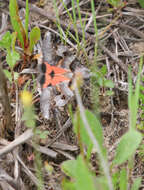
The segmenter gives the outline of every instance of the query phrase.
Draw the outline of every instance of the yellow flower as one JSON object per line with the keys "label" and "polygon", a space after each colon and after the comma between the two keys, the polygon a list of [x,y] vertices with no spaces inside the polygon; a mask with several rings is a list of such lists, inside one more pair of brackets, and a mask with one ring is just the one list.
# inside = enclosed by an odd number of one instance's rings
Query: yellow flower
{"label": "yellow flower", "polygon": [[46,170],[49,174],[50,175],[51,175],[54,169],[52,166],[53,165],[50,165],[46,160],[44,163],[44,166]]}
{"label": "yellow flower", "polygon": [[32,105],[32,93],[31,93],[28,91],[24,91],[22,92],[21,93],[21,100],[24,106],[28,106]]}

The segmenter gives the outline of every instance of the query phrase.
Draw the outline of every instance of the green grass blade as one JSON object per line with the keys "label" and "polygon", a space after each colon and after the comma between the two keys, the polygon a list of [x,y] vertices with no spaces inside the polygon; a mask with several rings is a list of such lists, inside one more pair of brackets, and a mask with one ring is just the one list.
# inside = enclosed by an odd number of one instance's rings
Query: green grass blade
{"label": "green grass blade", "polygon": [[73,19],[73,23],[75,31],[75,35],[76,35],[77,42],[79,42],[78,44],[78,48],[79,50],[79,46],[80,42],[78,33],[77,24],[76,25],[77,21],[76,14],[75,5],[75,1],[74,0],[70,1],[72,2],[72,7]]}
{"label": "green grass blade", "polygon": [[96,39],[95,46],[95,54],[94,59],[95,57],[95,61],[96,63],[97,51],[98,37],[98,32],[96,19],[95,8],[94,0],[91,0],[91,7],[93,18],[94,27],[95,33],[95,41]]}
{"label": "green grass blade", "polygon": [[62,42],[63,42],[63,36],[62,38],[63,35],[61,26],[60,22],[58,9],[56,0],[53,0],[54,8],[56,16],[57,22],[56,20],[56,24],[60,33],[60,37]]}
{"label": "green grass blade", "polygon": [[82,19],[79,5],[79,0],[77,0],[77,5],[78,15],[81,27],[82,31],[82,40],[84,45],[83,48],[86,47],[85,33],[84,28],[85,30],[85,26],[83,22],[82,23]]}
{"label": "green grass blade", "polygon": [[134,93],[133,90],[132,85],[132,81],[131,76],[129,71],[129,77],[128,75],[129,81],[129,87],[128,102],[130,112],[130,116],[129,120],[130,124],[130,128],[132,129],[136,128],[137,115],[139,103],[140,87],[140,78],[142,69],[143,57],[141,57],[140,62],[139,70],[138,72],[136,85]]}
{"label": "green grass blade", "polygon": [[28,0],[26,0],[26,9],[25,22],[25,27],[26,37],[27,42],[28,40],[28,31],[29,17],[29,11]]}

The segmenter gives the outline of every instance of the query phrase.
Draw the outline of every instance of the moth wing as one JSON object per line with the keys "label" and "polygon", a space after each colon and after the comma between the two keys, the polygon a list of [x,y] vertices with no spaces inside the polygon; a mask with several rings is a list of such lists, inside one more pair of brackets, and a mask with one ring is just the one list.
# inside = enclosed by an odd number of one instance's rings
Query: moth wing
{"label": "moth wing", "polygon": [[47,88],[47,87],[52,85],[52,81],[50,75],[46,74],[45,75],[45,80],[42,86],[43,88]]}
{"label": "moth wing", "polygon": [[46,69],[46,74],[50,74],[53,70],[53,66],[52,66],[46,62],[45,61]]}
{"label": "moth wing", "polygon": [[[54,66],[50,66],[49,69],[51,69],[51,71],[54,71],[55,75],[61,75],[65,73],[69,72],[69,71],[63,68],[58,67]],[[51,67],[52,68],[50,68],[50,67]],[[50,73],[50,72],[49,71],[49,73]]]}
{"label": "moth wing", "polygon": [[69,81],[70,79],[62,75],[55,75],[55,77],[51,80],[51,84],[54,86],[60,83],[65,81]]}

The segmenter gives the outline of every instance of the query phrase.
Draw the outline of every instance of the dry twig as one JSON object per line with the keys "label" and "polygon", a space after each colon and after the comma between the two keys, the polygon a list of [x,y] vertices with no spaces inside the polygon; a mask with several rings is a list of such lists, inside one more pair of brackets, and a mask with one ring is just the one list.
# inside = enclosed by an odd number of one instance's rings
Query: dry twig
{"label": "dry twig", "polygon": [[0,136],[3,137],[8,137],[8,132],[13,131],[13,125],[11,115],[11,111],[9,99],[8,95],[7,82],[6,78],[3,72],[1,66],[0,68],[0,103],[2,104],[4,112],[4,118],[3,122],[4,123],[0,122]]}

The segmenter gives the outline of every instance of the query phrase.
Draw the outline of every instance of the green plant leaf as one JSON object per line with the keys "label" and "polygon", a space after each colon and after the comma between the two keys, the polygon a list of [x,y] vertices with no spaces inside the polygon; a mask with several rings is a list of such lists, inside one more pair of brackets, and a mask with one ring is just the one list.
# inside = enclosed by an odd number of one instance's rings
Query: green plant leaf
{"label": "green plant leaf", "polygon": [[16,63],[16,60],[17,62],[20,58],[19,52],[18,54],[16,51],[9,51],[6,57],[6,60],[11,69],[13,68]]}
{"label": "green plant leaf", "polygon": [[116,150],[116,155],[114,160],[113,161],[114,164],[121,164],[123,163],[131,157],[129,156],[132,156],[138,147],[142,139],[142,137],[141,133],[135,130],[131,130],[129,131],[125,134],[122,137],[119,144],[118,145],[117,149]]}
{"label": "green plant leaf", "polygon": [[107,73],[107,66],[105,65],[104,64],[100,70],[100,72],[104,77]]}
{"label": "green plant leaf", "polygon": [[77,160],[78,158],[75,160],[70,160],[63,162],[62,166],[62,170],[66,173],[66,175],[70,176],[74,178],[75,177],[75,173],[77,164]]}
{"label": "green plant leaf", "polygon": [[[11,83],[12,81],[12,75],[10,71],[9,73],[9,71],[5,69],[3,70],[6,76]],[[19,73],[15,72],[14,73],[14,80],[17,80],[19,75]]]}
{"label": "green plant leaf", "polygon": [[138,190],[141,184],[141,177],[139,177],[135,179],[133,184],[131,188],[131,190]]}
{"label": "green plant leaf", "polygon": [[114,88],[114,84],[111,80],[105,79],[104,82],[104,86],[110,88]]}
{"label": "green plant leaf", "polygon": [[142,8],[144,8],[144,1],[142,0],[138,0],[139,3]]}
{"label": "green plant leaf", "polygon": [[[102,127],[99,121],[95,115],[89,111],[87,110],[85,110],[85,115],[90,127],[91,127],[91,129],[94,135],[98,142],[102,152],[103,152],[103,155],[106,156],[106,151],[103,145],[103,134]],[[86,144],[88,149],[87,151],[89,154],[90,155],[93,145],[91,140],[84,126],[84,124],[82,120],[82,118],[80,118],[80,123],[79,121],[80,127],[80,135],[82,142]],[[74,128],[75,126],[75,132],[78,133],[76,126],[77,127],[75,124]]]}
{"label": "green plant leaf", "polygon": [[49,132],[47,131],[42,131],[38,129],[36,131],[37,136],[38,134],[41,139],[44,139],[48,136]]}
{"label": "green plant leaf", "polygon": [[92,175],[83,159],[80,155],[77,159],[78,160],[72,160],[66,161],[62,164],[62,168],[64,172],[65,172],[74,179],[73,180],[72,182],[70,181],[69,183],[73,184],[73,187],[77,190],[86,190],[90,189],[91,190],[95,190],[93,175]]}
{"label": "green plant leaf", "polygon": [[12,40],[11,33],[9,31],[5,33],[1,41],[0,42],[0,48],[7,49],[7,50],[10,49]]}
{"label": "green plant leaf", "polygon": [[17,32],[17,35],[19,40],[21,44],[23,49],[24,49],[24,43],[26,39],[26,34],[23,26],[18,13],[18,8],[17,1],[15,0],[10,0],[9,6],[9,10],[10,14],[11,23],[15,32]]}
{"label": "green plant leaf", "polygon": [[17,80],[19,76],[19,73],[15,72],[14,73],[14,80]]}
{"label": "green plant leaf", "polygon": [[62,182],[62,190],[76,190],[76,189],[73,183],[71,183],[67,180],[65,178]]}
{"label": "green plant leaf", "polygon": [[120,170],[120,190],[127,190],[127,170],[125,168],[122,168],[121,172]]}
{"label": "green plant leaf", "polygon": [[107,179],[103,176],[101,177],[96,177],[95,180],[95,184],[96,188],[94,189],[98,190],[96,189],[105,190],[109,190],[108,184],[107,183]]}
{"label": "green plant leaf", "polygon": [[12,77],[11,72],[7,71],[9,70],[4,69],[3,72],[4,70],[5,75],[8,79],[11,83],[12,81]]}
{"label": "green plant leaf", "polygon": [[107,96],[111,96],[114,95],[114,92],[111,90],[107,90],[106,93]]}
{"label": "green plant leaf", "polygon": [[14,31],[11,36],[12,36],[12,40],[11,45],[12,51],[15,51],[15,46],[17,35],[16,31],[15,33]]}
{"label": "green plant leaf", "polygon": [[37,27],[35,27],[31,30],[30,35],[30,52],[32,52],[34,46],[38,41],[40,38],[40,29]]}
{"label": "green plant leaf", "polygon": [[112,175],[112,180],[114,188],[114,189],[118,189],[119,187],[118,188],[119,182],[119,174],[120,176],[119,171],[118,171],[113,174]]}
{"label": "green plant leaf", "polygon": [[33,114],[33,110],[31,106],[29,107],[25,107],[25,110],[22,116],[22,121],[25,121],[26,126],[32,128],[36,127],[35,126],[35,115]]}
{"label": "green plant leaf", "polygon": [[110,4],[115,7],[119,7],[122,3],[121,4],[121,0],[107,0],[109,4]]}
{"label": "green plant leaf", "polygon": [[138,74],[137,75],[137,79],[136,83],[135,90],[133,90],[132,79],[130,72],[129,70],[129,73],[128,78],[129,82],[128,86],[129,90],[128,97],[128,103],[130,115],[129,119],[130,125],[129,123],[130,128],[134,129],[136,128],[137,116],[138,109],[139,105],[139,101],[140,87],[140,82],[142,69],[143,61],[143,56],[141,56],[140,61]]}
{"label": "green plant leaf", "polygon": [[97,78],[97,82],[100,87],[103,87],[104,86],[104,82],[103,77],[101,77],[101,76]]}
{"label": "green plant leaf", "polygon": [[26,120],[25,123],[27,127],[34,128],[35,126],[35,120],[31,119],[32,120]]}

